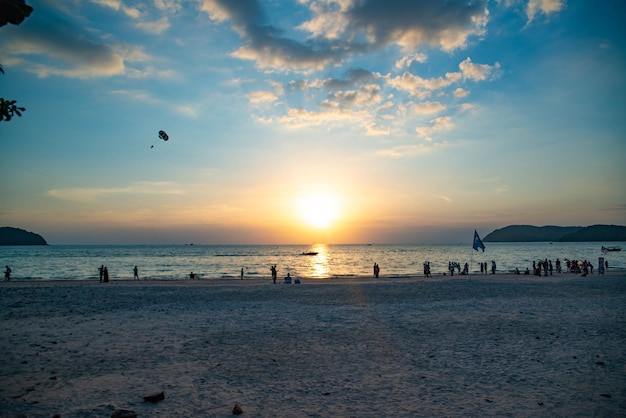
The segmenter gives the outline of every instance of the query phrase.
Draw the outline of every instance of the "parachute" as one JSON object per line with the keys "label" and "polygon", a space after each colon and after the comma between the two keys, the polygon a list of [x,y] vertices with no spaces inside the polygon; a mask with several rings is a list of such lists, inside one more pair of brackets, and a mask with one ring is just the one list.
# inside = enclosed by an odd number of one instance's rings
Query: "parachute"
{"label": "parachute", "polygon": [[[168,135],[165,131],[161,130],[158,133],[159,138],[163,140],[163,141],[167,141],[169,140],[169,136]],[[154,144],[149,148],[153,149],[155,145]]]}

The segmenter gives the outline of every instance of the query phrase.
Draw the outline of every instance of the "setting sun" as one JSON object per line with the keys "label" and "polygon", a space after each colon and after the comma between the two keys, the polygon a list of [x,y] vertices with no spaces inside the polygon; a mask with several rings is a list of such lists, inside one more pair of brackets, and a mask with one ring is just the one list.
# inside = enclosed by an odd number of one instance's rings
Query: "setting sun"
{"label": "setting sun", "polygon": [[338,218],[339,212],[339,207],[337,199],[333,196],[321,193],[305,195],[300,201],[300,217],[311,226],[317,228],[327,228]]}

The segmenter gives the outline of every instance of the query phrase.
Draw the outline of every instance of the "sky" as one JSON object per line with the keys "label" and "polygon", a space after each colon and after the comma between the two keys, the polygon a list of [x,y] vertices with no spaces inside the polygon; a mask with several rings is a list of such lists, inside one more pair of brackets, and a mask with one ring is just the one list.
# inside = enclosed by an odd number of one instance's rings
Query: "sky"
{"label": "sky", "polygon": [[[626,3],[622,1],[522,0],[26,0],[35,11],[19,25],[0,26],[0,96],[26,108],[22,116],[0,124],[0,224],[38,232],[51,244],[132,244],[471,243],[474,229],[483,237],[495,229],[514,224],[573,226],[626,223]],[[169,141],[159,139],[159,129],[168,133]]]}

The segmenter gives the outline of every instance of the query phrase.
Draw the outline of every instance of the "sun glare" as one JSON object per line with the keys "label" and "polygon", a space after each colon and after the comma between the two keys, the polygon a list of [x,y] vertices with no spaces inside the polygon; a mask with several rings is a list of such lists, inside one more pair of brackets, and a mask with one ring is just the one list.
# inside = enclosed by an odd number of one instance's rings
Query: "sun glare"
{"label": "sun glare", "polygon": [[316,228],[327,228],[337,219],[339,210],[337,199],[331,195],[323,194],[310,194],[303,197],[300,202],[300,216],[309,225]]}

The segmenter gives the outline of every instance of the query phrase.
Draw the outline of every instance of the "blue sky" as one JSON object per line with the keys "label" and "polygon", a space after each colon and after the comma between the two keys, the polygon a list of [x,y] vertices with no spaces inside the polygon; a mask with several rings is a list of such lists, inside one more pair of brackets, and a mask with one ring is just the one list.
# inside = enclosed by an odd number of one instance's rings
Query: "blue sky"
{"label": "blue sky", "polygon": [[[77,0],[67,1],[27,0],[35,10],[21,25],[0,27],[1,96],[26,107],[23,117],[0,123],[1,165],[0,223],[41,233],[52,244],[89,243],[404,243],[471,242],[474,228],[482,235],[509,224],[558,225],[626,224],[626,37],[623,28],[626,6],[622,1],[509,0],[491,1],[309,0]],[[157,136],[162,128],[171,139],[164,143]]]}

